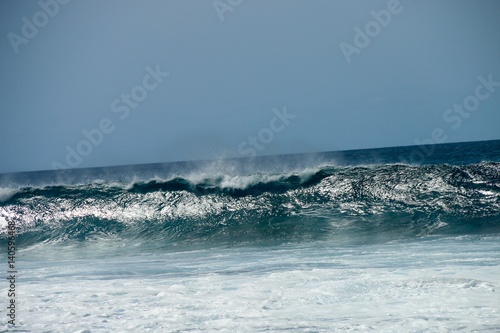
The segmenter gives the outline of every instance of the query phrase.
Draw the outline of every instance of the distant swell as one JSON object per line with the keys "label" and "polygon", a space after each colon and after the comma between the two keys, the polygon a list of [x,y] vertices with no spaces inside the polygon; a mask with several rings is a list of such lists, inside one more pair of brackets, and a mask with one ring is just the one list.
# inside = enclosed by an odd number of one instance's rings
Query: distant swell
{"label": "distant swell", "polygon": [[439,234],[454,235],[500,233],[500,163],[491,162],[471,165],[436,165],[414,166],[395,164],[349,167],[326,166],[287,173],[261,173],[245,175],[211,174],[196,174],[163,180],[136,181],[129,184],[100,182],[72,186],[61,185],[12,189],[0,189],[0,218],[2,241],[5,241],[6,221],[15,221],[18,229],[18,241],[26,245],[44,242],[79,242],[98,239],[119,239],[127,241],[154,242],[168,247],[192,244],[280,242],[312,240],[336,237],[340,240],[363,238],[395,239]]}

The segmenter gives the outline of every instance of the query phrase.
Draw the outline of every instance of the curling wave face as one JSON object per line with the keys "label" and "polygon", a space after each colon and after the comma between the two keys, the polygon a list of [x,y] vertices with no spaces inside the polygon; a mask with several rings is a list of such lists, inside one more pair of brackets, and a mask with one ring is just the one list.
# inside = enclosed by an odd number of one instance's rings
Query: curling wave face
{"label": "curling wave face", "polygon": [[80,242],[110,239],[152,243],[167,247],[214,244],[246,244],[333,239],[340,241],[405,239],[430,235],[453,235],[494,234],[500,232],[500,162],[486,162],[466,165],[449,165],[443,164],[415,166],[396,164],[343,167],[328,165],[284,173],[263,172],[250,174],[196,173],[186,176],[126,183],[101,181],[85,184],[26,187],[18,189],[5,188],[0,191],[0,214],[1,240],[5,242],[8,221],[15,221],[18,232],[18,242],[27,245],[51,242]]}

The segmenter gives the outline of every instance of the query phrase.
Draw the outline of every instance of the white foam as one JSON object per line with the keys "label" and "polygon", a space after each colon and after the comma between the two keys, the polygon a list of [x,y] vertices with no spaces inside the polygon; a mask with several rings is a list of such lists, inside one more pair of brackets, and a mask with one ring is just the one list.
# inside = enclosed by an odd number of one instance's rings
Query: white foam
{"label": "white foam", "polygon": [[[78,259],[84,249],[76,248],[72,259],[67,259],[72,251],[65,251],[66,259],[56,258],[56,253],[25,253],[21,266],[23,279],[19,281],[19,327],[37,331],[69,332],[87,329],[92,332],[109,331],[144,331],[249,332],[272,331],[302,332],[307,331],[327,332],[364,331],[394,332],[409,331],[441,332],[464,331],[496,331],[500,328],[499,293],[500,259],[497,238],[489,240],[444,240],[341,248],[330,243],[289,244],[271,248],[242,248],[216,249],[125,257]],[[470,259],[490,257],[486,264]],[[0,292],[6,294],[5,286]],[[86,250],[96,251],[95,247]]]}
{"label": "white foam", "polygon": [[0,230],[4,230],[6,227],[7,229],[8,223],[4,217],[0,215]]}

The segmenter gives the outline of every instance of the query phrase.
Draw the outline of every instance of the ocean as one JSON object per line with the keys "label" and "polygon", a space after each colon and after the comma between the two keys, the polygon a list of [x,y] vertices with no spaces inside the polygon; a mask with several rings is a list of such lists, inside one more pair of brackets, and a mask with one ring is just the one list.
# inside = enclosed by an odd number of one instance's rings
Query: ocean
{"label": "ocean", "polygon": [[461,332],[500,332],[500,140],[490,141],[262,157],[250,159],[234,159],[33,172],[0,175],[0,260],[6,278],[1,285],[1,332]]}

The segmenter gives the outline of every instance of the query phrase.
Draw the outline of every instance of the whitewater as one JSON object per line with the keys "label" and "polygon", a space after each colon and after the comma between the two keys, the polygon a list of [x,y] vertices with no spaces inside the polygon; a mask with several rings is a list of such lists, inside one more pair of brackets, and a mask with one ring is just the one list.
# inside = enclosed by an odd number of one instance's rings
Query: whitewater
{"label": "whitewater", "polygon": [[[420,332],[500,332],[500,141],[433,145],[431,154],[419,163],[401,164],[401,156],[408,156],[420,147],[399,147],[345,152],[266,157],[252,160],[206,161],[0,175],[0,247],[7,249],[9,224],[15,224],[18,274],[16,282],[17,325],[8,326],[6,313],[8,286],[2,285],[2,329],[35,332]],[[7,251],[2,250],[0,259],[7,268]]]}

